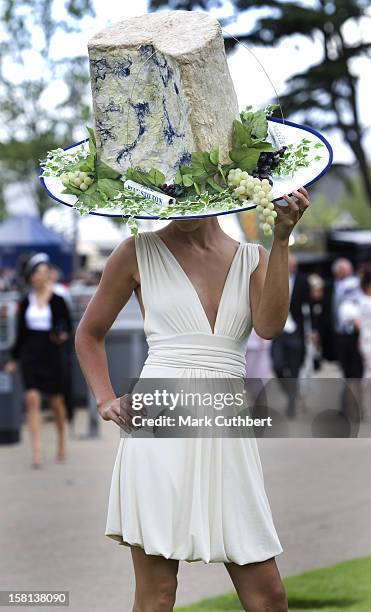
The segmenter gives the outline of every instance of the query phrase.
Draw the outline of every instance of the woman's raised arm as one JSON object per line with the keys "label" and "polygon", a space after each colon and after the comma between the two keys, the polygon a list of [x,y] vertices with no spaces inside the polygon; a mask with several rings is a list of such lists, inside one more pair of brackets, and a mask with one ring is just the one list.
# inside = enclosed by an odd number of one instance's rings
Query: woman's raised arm
{"label": "woman's raised arm", "polygon": [[253,326],[257,334],[264,339],[271,339],[282,333],[288,314],[290,305],[288,275],[288,252],[289,238],[293,229],[309,205],[309,194],[303,187],[293,193],[297,201],[287,195],[283,196],[288,206],[276,205],[276,209],[278,214],[275,226],[273,244],[269,254],[263,247],[259,245],[260,259],[258,266],[251,275],[250,284],[250,300]]}
{"label": "woman's raised arm", "polygon": [[130,237],[119,244],[110,255],[106,261],[100,282],[95,293],[91,299],[82,318],[77,327],[75,338],[75,348],[78,359],[85,378],[91,389],[96,401],[98,412],[107,401],[113,400],[116,396],[110,381],[105,346],[105,336],[119,313],[128,301],[132,293],[139,283],[136,279],[138,269],[135,251],[134,237]]}

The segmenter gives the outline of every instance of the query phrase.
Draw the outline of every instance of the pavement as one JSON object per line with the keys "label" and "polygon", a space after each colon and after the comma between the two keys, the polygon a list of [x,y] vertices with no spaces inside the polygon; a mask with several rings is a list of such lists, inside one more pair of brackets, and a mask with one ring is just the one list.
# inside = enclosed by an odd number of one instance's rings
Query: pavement
{"label": "pavement", "polygon": [[[31,470],[28,431],[23,427],[21,444],[0,447],[1,468],[0,545],[3,553],[0,559],[1,589],[66,590],[70,592],[70,611],[77,612],[127,612],[132,610],[134,583],[130,550],[107,538],[104,534],[110,479],[119,439],[119,429],[114,423],[100,421],[100,438],[83,438],[88,429],[87,412],[81,408],[76,414],[74,433],[69,432],[67,464],[54,464],[55,442],[54,424],[50,420],[43,423],[44,466],[40,471]],[[370,484],[371,436],[348,439],[314,439],[308,438],[258,439],[267,492],[275,523],[284,551],[276,560],[283,576],[357,557],[371,554],[371,489]],[[224,565],[180,562],[177,606],[232,590],[232,586]]]}

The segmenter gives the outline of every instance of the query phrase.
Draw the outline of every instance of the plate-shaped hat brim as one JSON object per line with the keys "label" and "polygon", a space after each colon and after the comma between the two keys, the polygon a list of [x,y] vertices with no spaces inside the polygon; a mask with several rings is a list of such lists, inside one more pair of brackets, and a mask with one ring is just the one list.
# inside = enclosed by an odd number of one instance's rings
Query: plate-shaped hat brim
{"label": "plate-shaped hat brim", "polygon": [[[281,119],[269,118],[269,121],[280,124],[279,128],[284,137],[286,144],[298,144],[305,137],[310,143],[311,150],[316,151],[321,158],[317,161],[311,161],[308,167],[298,168],[292,176],[279,177],[273,176],[273,190],[274,201],[280,200],[285,193],[289,195],[300,187],[308,187],[322,177],[331,165],[333,158],[333,153],[330,143],[317,131],[309,127]],[[71,207],[77,202],[77,196],[63,193],[65,188],[58,177],[46,177],[40,176],[40,183],[52,199]],[[172,216],[168,219],[194,218],[207,217],[240,212],[256,208],[255,204],[251,201],[246,201],[242,207],[236,203],[236,208],[228,211],[224,210],[200,213],[196,215]],[[117,209],[98,208],[91,211],[90,214],[111,217],[125,217],[121,210]],[[148,215],[135,215],[139,219],[158,219],[158,216]],[[83,146],[84,140],[67,147],[66,150]],[[318,142],[325,146],[317,149],[312,149]]]}

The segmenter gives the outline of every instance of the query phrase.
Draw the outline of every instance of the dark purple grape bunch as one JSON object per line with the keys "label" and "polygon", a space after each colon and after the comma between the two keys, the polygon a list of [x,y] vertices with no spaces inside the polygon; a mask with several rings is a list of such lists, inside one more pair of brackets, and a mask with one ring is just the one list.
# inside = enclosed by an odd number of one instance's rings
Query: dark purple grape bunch
{"label": "dark purple grape bunch", "polygon": [[162,191],[167,195],[173,198],[176,198],[181,196],[184,192],[183,188],[179,185],[171,184],[169,185],[165,183],[160,186],[161,191]]}
{"label": "dark purple grape bunch", "polygon": [[258,177],[260,180],[267,179],[272,187],[273,183],[272,176],[272,172],[279,164],[281,159],[286,152],[287,146],[283,146],[283,147],[276,151],[270,152],[264,152],[260,154],[257,164],[252,173],[252,177]]}

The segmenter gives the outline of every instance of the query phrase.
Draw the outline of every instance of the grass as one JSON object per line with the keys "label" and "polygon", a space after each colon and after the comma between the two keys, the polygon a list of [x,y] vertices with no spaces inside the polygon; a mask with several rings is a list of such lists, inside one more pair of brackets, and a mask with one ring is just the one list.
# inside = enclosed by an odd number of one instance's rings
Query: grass
{"label": "grass", "polygon": [[[364,557],[323,568],[288,577],[283,580],[288,598],[290,612],[371,612],[371,557]],[[243,609],[234,592],[218,597],[204,600],[198,603],[185,607],[176,608],[177,612],[232,612]]]}

